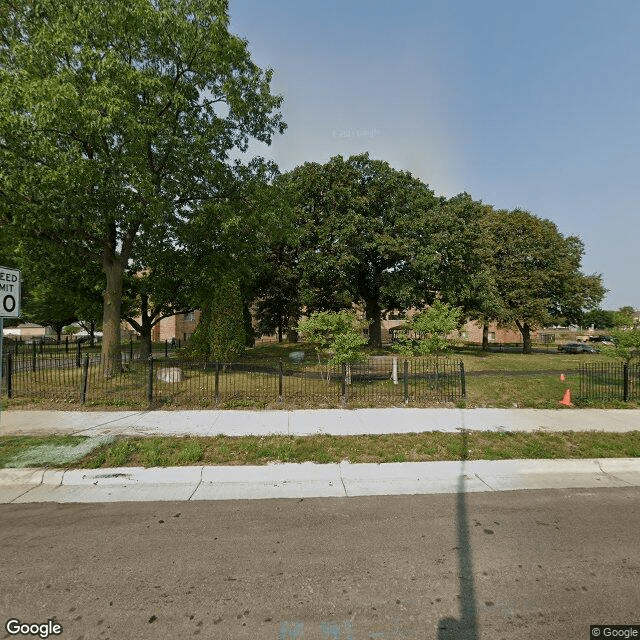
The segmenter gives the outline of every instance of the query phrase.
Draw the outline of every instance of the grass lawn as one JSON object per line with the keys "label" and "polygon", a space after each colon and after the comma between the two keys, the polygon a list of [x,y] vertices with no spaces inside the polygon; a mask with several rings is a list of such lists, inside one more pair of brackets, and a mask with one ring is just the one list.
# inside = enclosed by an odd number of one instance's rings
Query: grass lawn
{"label": "grass lawn", "polygon": [[28,437],[0,436],[0,467],[31,466],[53,466],[71,468],[100,468],[130,466],[154,467],[192,465],[262,465],[272,462],[298,462],[335,463],[347,460],[353,463],[376,463],[420,461],[526,459],[640,457],[640,431],[619,434],[568,432],[557,433],[473,432],[450,434],[435,432],[412,434],[341,436],[322,435],[303,437],[272,436],[214,437],[160,437],[134,438],[126,437],[106,439],[70,436]]}

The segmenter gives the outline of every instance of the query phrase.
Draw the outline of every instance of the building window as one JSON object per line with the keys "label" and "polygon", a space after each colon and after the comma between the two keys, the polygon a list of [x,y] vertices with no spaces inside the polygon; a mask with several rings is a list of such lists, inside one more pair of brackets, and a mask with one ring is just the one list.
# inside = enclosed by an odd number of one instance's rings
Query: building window
{"label": "building window", "polygon": [[496,336],[495,332],[488,332],[488,341],[491,342],[495,342]]}

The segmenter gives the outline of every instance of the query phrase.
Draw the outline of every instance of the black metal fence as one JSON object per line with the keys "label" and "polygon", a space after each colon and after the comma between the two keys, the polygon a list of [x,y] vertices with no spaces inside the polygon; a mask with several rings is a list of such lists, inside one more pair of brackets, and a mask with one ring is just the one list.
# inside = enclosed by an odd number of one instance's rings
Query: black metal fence
{"label": "black metal fence", "polygon": [[[81,357],[85,353],[99,353],[102,345],[98,340],[91,344],[88,339],[71,339],[67,336],[58,342],[50,338],[46,340],[39,338],[27,340],[14,340],[5,338],[3,342],[3,353],[11,353],[15,356],[19,355],[23,357],[27,354],[33,358],[44,356],[60,355]],[[174,353],[184,345],[180,339],[152,342],[151,349],[153,354],[159,357],[163,355],[167,357]],[[139,358],[145,352],[141,340],[130,340],[121,342],[121,352],[130,359]]]}
{"label": "black metal fence", "polygon": [[618,363],[589,363],[580,365],[580,399],[605,401],[620,400],[625,402],[632,401],[640,401],[640,364]]}
{"label": "black metal fence", "polygon": [[141,359],[131,358],[125,350],[117,360],[106,361],[98,354],[85,352],[79,360],[75,354],[44,354],[34,359],[31,354],[6,354],[3,370],[3,389],[10,398],[29,397],[76,403],[85,403],[127,406],[163,405],[208,407],[265,406],[277,403],[303,407],[370,406],[409,403],[420,405],[460,400],[466,397],[464,363],[441,358],[403,360],[399,358],[373,358],[366,362],[338,365],[323,363],[295,363],[288,361],[260,361],[239,363],[197,362],[168,357]]}

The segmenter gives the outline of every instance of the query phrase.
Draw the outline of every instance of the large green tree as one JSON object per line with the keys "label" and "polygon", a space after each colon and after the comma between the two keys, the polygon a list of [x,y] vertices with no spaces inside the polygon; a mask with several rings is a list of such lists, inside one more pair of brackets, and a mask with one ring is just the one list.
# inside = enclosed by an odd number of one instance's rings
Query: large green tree
{"label": "large green tree", "polygon": [[394,170],[386,162],[370,159],[368,154],[353,155],[346,160],[341,156],[332,157],[326,164],[307,163],[284,175],[290,189],[301,239],[299,258],[301,301],[308,310],[336,310],[348,308],[354,303],[364,306],[369,332],[369,342],[371,346],[381,347],[381,320],[386,310],[417,305],[435,294],[439,255],[433,242],[434,230],[440,224],[433,211],[440,201],[428,186],[407,172]]}
{"label": "large green tree", "polygon": [[614,325],[617,327],[622,327],[633,328],[636,323],[635,318],[636,313],[634,308],[631,306],[623,306],[618,309],[614,314]]}
{"label": "large green tree", "polygon": [[513,211],[496,210],[491,212],[484,218],[492,243],[492,254],[491,259],[497,304],[497,318],[503,324],[515,324],[521,333],[523,340],[523,353],[531,353],[531,331],[560,318],[570,322],[577,321],[586,309],[595,308],[606,292],[598,275],[584,275],[580,269],[584,247],[582,241],[576,236],[563,236],[552,221],[538,217],[528,212],[517,209]]}
{"label": "large green tree", "polygon": [[438,250],[438,261],[437,282],[440,298],[461,310],[460,320],[471,319],[480,322],[483,327],[483,349],[488,349],[488,324],[499,318],[500,304],[496,289],[491,256],[492,239],[483,218],[494,210],[491,206],[475,200],[467,193],[460,193],[440,205],[438,218],[439,226],[432,239]]}
{"label": "large green tree", "polygon": [[[47,240],[66,256],[81,256],[104,271],[103,356],[118,355],[123,276],[131,261],[143,264],[151,243],[143,241],[149,236],[165,237],[196,215],[205,215],[209,204],[235,198],[237,182],[246,174],[245,167],[229,161],[230,150],[246,151],[250,138],[269,143],[274,133],[285,130],[279,110],[282,98],[270,94],[271,71],[258,68],[250,58],[247,42],[229,33],[228,2],[217,0],[10,0],[0,14],[0,216],[23,236]],[[240,202],[233,215],[241,215]]]}
{"label": "large green tree", "polygon": [[298,321],[302,314],[302,305],[300,299],[300,276],[298,248],[294,241],[280,241],[274,243],[264,252],[261,266],[256,275],[255,288],[256,297],[255,304],[255,313],[257,320],[257,329],[262,334],[277,333],[279,343],[283,341],[283,336],[287,332],[288,340],[293,342],[297,341],[298,333],[296,329]]}
{"label": "large green tree", "polygon": [[596,329],[600,330],[605,329],[609,329],[615,327],[615,312],[610,310],[605,310],[597,308],[583,314],[580,324],[584,327],[590,327],[591,325]]}
{"label": "large green tree", "polygon": [[193,310],[191,295],[192,275],[189,268],[189,259],[186,252],[176,247],[170,242],[158,243],[150,261],[146,261],[140,268],[136,268],[135,263],[127,269],[124,282],[122,316],[140,336],[141,344],[140,354],[143,359],[152,353],[152,328],[163,319],[179,313],[183,314]]}
{"label": "large green tree", "polygon": [[0,256],[0,263],[10,265],[21,270],[22,284],[22,316],[25,320],[52,327],[60,337],[63,326],[77,320],[95,323],[100,316],[101,305],[102,275],[98,267],[75,256],[68,256],[58,252],[52,252],[48,242],[30,238],[28,242],[16,235],[14,226],[4,224],[1,229]]}

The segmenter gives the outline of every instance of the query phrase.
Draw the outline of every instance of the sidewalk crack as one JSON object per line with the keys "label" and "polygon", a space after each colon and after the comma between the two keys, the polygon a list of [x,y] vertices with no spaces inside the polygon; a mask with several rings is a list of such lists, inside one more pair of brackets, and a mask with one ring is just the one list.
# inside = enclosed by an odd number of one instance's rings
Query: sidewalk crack
{"label": "sidewalk crack", "polygon": [[[92,432],[103,427],[114,423],[123,420],[133,417],[138,417],[138,419],[145,414],[150,413],[150,410],[144,410],[131,413],[126,415],[122,415],[112,420],[108,420],[99,424],[88,427],[71,432],[71,435],[81,435],[87,431]],[[122,426],[121,428],[126,430],[127,426]]]}
{"label": "sidewalk crack", "polygon": [[44,474],[48,468],[46,467],[45,466],[42,475],[38,484],[30,487],[22,493],[11,500],[6,504],[11,504],[34,489],[43,485],[44,475]]}
{"label": "sidewalk crack", "polygon": [[22,493],[17,496],[7,503],[11,504],[31,491],[41,485],[35,485],[30,487]]}
{"label": "sidewalk crack", "polygon": [[496,489],[490,485],[482,478],[477,474],[479,473],[474,473],[475,477],[479,480],[485,485],[492,491],[496,491]]}
{"label": "sidewalk crack", "polygon": [[346,497],[350,497],[347,490],[342,473],[342,463],[338,463],[338,468],[340,480],[342,485],[345,496]]}
{"label": "sidewalk crack", "polygon": [[197,485],[196,486],[193,491],[188,498],[187,501],[191,501],[194,495],[202,483],[202,478],[204,469],[204,465],[201,468],[200,478]]}
{"label": "sidewalk crack", "polygon": [[618,482],[621,482],[628,486],[634,486],[632,483],[620,478],[613,474],[605,471],[602,467],[601,461],[598,458],[597,463],[600,470],[600,471],[604,476],[614,480]]}

